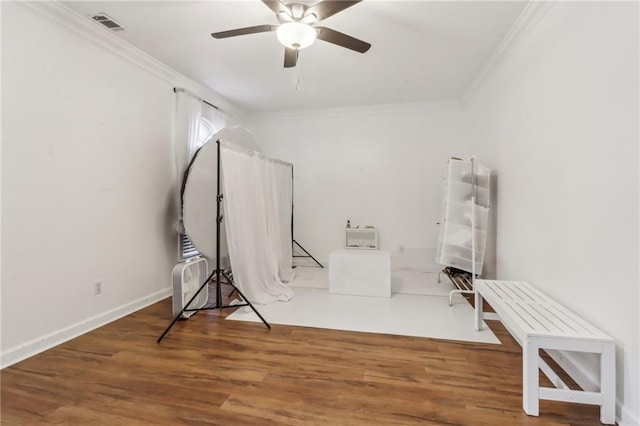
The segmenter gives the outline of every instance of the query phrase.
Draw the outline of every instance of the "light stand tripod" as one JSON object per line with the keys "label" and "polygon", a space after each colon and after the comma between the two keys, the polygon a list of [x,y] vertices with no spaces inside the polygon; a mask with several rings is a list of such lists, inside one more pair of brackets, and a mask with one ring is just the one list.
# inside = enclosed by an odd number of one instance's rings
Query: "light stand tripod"
{"label": "light stand tripod", "polygon": [[294,239],[294,207],[293,198],[294,180],[294,176],[293,165],[291,169],[292,187],[292,199],[291,222],[291,228],[292,248],[292,252],[296,251],[295,250],[295,246],[298,246],[306,255],[297,255],[293,254],[292,257],[295,258],[310,258],[321,268],[325,267],[314,257],[299,243]]}
{"label": "light stand tripod", "polygon": [[[157,343],[160,343],[173,326],[180,318],[184,312],[195,312],[203,310],[209,310],[241,307],[245,306],[249,306],[253,311],[262,321],[269,330],[271,328],[269,324],[260,314],[242,293],[234,283],[231,277],[225,271],[220,268],[220,230],[223,217],[221,213],[221,205],[223,198],[223,194],[221,194],[220,181],[220,142],[218,139],[217,144],[217,192],[216,201],[217,205],[216,210],[216,268],[203,283],[198,290],[185,305],[179,314],[177,314],[169,325],[157,340]],[[216,285],[216,301],[214,305],[200,308],[189,308],[190,305],[205,287],[212,281],[214,276]],[[221,276],[227,281],[223,284],[229,284],[240,296],[245,303],[230,305],[223,305],[222,302]]]}
{"label": "light stand tripod", "polygon": [[320,268],[324,268],[324,266],[317,260],[303,247],[296,240],[292,240],[292,243],[298,246],[306,255],[293,255],[294,258],[311,258]]}

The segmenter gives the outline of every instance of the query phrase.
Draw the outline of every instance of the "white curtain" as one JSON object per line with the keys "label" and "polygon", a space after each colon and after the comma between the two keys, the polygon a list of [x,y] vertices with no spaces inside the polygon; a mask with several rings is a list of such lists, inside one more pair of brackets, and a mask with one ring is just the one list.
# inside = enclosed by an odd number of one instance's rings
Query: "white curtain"
{"label": "white curtain", "polygon": [[224,112],[203,102],[202,105],[202,118],[206,120],[207,123],[211,125],[212,133],[208,135],[204,138],[200,134],[200,142],[203,143],[211,139],[214,134],[218,132],[227,126],[227,121],[229,116]]}
{"label": "white curtain", "polygon": [[226,127],[227,116],[219,110],[214,108],[209,108],[214,111],[211,111],[207,116],[209,120],[212,124],[216,131],[216,132]]}
{"label": "white curtain", "polygon": [[263,169],[266,160],[258,154],[221,141],[221,164],[223,176],[222,182],[224,190],[223,195],[224,216],[230,259],[235,283],[250,302],[257,304],[267,304],[277,301],[287,301],[293,297],[293,291],[281,281],[279,276],[278,257],[277,251],[269,234],[264,177],[266,173]]}
{"label": "white curtain", "polygon": [[177,178],[176,204],[178,209],[176,228],[179,233],[184,233],[180,195],[181,188],[185,171],[193,155],[197,149],[198,143],[199,120],[201,116],[202,108],[201,100],[179,89],[176,93],[176,116],[175,137],[174,141]]}
{"label": "white curtain", "polygon": [[276,253],[278,264],[278,272],[281,280],[287,282],[294,278],[293,263],[291,224],[292,216],[292,165],[271,159],[266,159],[261,162],[263,177],[263,193],[265,197],[265,206],[267,214],[267,223],[268,233],[272,246]]}

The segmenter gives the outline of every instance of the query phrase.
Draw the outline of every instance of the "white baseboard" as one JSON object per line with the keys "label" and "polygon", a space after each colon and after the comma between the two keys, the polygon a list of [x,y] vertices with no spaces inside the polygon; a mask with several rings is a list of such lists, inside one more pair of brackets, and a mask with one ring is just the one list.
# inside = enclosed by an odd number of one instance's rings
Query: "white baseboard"
{"label": "white baseboard", "polygon": [[84,334],[146,307],[152,304],[171,296],[171,287],[165,289],[141,298],[116,308],[58,330],[9,349],[0,354],[0,369],[7,367]]}
{"label": "white baseboard", "polygon": [[640,425],[640,413],[632,413],[628,406],[623,405],[621,408],[621,414],[620,419],[617,419],[618,426],[635,426]]}

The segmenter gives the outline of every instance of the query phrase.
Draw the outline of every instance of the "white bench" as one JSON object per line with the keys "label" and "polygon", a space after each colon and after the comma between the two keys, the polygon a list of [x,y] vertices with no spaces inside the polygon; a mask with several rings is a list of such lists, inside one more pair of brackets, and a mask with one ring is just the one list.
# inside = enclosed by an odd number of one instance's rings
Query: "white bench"
{"label": "white bench", "polygon": [[[482,326],[482,319],[499,319],[507,329],[523,348],[523,409],[528,415],[539,416],[539,399],[562,401],[600,406],[600,421],[605,424],[615,424],[615,344],[613,339],[526,282],[506,281],[475,280],[476,329],[480,330]],[[540,349],[595,353],[600,354],[600,392],[593,392],[571,390],[540,356]],[[555,386],[555,388],[539,386],[539,369],[543,372]],[[495,314],[482,312],[483,299],[487,301],[495,311]]]}

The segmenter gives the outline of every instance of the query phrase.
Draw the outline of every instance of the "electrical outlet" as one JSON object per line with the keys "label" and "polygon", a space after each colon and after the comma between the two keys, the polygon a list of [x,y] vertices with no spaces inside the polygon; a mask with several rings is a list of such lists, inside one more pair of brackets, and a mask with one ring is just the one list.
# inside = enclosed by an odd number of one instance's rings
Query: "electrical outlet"
{"label": "electrical outlet", "polygon": [[94,290],[94,295],[96,296],[102,294],[102,281],[96,281],[93,286]]}

